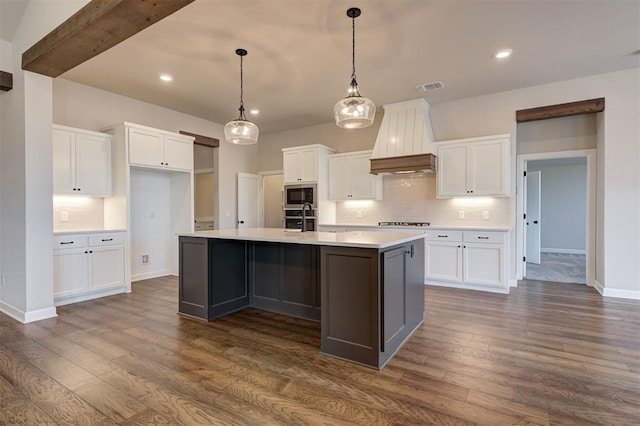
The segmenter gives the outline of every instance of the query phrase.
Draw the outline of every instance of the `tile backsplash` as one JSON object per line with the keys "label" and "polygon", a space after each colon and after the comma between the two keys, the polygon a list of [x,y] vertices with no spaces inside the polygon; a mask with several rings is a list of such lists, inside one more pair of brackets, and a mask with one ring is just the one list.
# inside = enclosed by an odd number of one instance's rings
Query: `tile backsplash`
{"label": "tile backsplash", "polygon": [[[416,173],[404,175],[384,175],[383,180],[383,200],[378,201],[366,200],[343,201],[336,203],[336,223],[372,225],[382,221],[402,221],[429,222],[435,226],[510,226],[513,221],[510,198],[506,197],[476,197],[445,199],[436,199],[436,175],[432,173]],[[489,219],[483,219],[483,212],[487,212]],[[458,218],[462,210],[464,215],[463,219]]]}
{"label": "tile backsplash", "polygon": [[[56,195],[53,199],[53,226],[54,232],[96,230],[104,229],[104,198],[69,196],[60,196]],[[65,215],[67,220],[63,220]]]}

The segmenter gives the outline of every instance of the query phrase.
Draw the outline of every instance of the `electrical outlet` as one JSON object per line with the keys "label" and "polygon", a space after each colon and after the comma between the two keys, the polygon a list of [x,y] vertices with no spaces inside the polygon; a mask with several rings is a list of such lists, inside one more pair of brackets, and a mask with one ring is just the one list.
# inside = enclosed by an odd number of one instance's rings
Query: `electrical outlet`
{"label": "electrical outlet", "polygon": [[142,257],[142,264],[148,264],[149,262],[149,255],[147,254],[143,254]]}
{"label": "electrical outlet", "polygon": [[63,222],[67,222],[69,220],[69,216],[68,211],[61,211],[61,221]]}
{"label": "electrical outlet", "polygon": [[482,219],[486,220],[490,219],[490,211],[486,210],[482,212]]}
{"label": "electrical outlet", "polygon": [[460,219],[464,219],[465,217],[465,212],[464,210],[460,210],[458,213],[458,218]]}
{"label": "electrical outlet", "polygon": [[358,218],[362,218],[362,211],[360,210],[359,209],[356,213]]}

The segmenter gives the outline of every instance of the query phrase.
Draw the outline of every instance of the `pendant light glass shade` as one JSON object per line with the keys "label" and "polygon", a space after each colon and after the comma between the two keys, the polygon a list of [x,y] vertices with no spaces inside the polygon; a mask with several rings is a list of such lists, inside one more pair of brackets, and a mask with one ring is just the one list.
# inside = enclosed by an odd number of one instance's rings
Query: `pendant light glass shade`
{"label": "pendant light glass shade", "polygon": [[334,107],[334,118],[338,127],[351,129],[358,128],[364,128],[372,125],[375,117],[376,108],[374,103],[369,99],[360,95],[356,78],[355,67],[355,18],[359,16],[361,12],[359,8],[351,8],[347,10],[347,16],[352,19],[352,71],[351,82],[348,91],[348,96],[338,101]]}
{"label": "pendant light glass shade", "polygon": [[246,119],[243,98],[243,57],[247,55],[247,51],[244,49],[237,49],[236,53],[240,58],[240,85],[241,89],[240,96],[239,118],[227,123],[224,128],[225,137],[227,142],[240,145],[249,145],[257,143],[259,132],[258,126]]}

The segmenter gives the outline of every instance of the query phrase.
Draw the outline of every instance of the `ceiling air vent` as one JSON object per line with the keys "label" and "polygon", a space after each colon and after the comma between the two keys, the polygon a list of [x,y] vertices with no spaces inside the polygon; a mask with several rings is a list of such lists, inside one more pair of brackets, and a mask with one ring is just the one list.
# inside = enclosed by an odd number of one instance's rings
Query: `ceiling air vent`
{"label": "ceiling air vent", "polygon": [[417,91],[420,92],[425,92],[432,91],[438,89],[440,89],[444,87],[444,83],[440,81],[436,81],[438,82],[434,82],[423,84],[416,86]]}

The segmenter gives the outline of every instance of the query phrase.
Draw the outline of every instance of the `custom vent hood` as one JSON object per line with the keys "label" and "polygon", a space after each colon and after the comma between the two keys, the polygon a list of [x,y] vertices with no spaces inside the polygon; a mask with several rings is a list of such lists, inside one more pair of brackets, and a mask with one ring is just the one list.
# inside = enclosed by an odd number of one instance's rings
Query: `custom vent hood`
{"label": "custom vent hood", "polygon": [[429,118],[429,105],[424,99],[420,98],[414,100],[392,104],[384,105],[384,114],[371,157],[371,167],[370,172],[374,174],[385,173],[405,173],[436,170],[436,157],[433,153],[434,149],[433,143],[434,139],[431,124]]}

